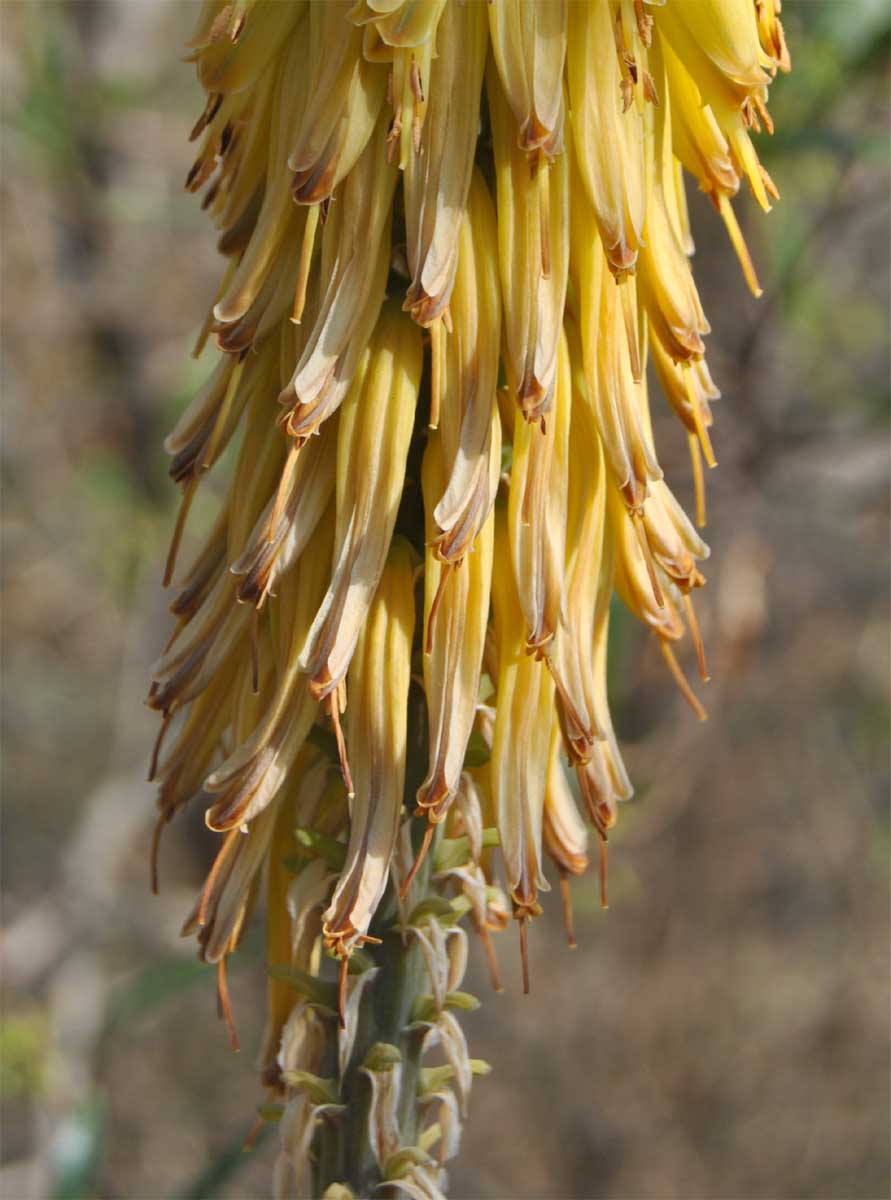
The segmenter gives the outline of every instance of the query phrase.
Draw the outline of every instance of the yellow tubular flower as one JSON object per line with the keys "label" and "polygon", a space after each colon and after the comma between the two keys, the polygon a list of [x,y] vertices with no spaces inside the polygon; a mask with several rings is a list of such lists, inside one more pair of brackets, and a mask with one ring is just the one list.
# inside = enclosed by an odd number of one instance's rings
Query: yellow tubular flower
{"label": "yellow tubular flower", "polygon": [[518,123],[494,81],[494,72],[490,66],[488,92],[496,170],[498,209],[498,239],[504,306],[505,364],[511,389],[525,418],[537,422],[549,411],[553,399],[557,366],[557,350],[566,293],[569,254],[568,165],[566,154],[549,164],[544,159],[531,162],[518,145]]}
{"label": "yellow tubular flower", "polygon": [[431,426],[439,428],[442,447],[443,483],[432,513],[438,532],[430,537],[437,557],[449,565],[459,565],[488,518],[495,500],[501,464],[501,428],[496,399],[501,311],[497,260],[495,256],[495,212],[485,184],[478,172],[471,183],[467,213],[459,229],[460,267],[456,275],[451,307],[452,332],[446,336],[440,323],[431,328]]}
{"label": "yellow tubular flower", "polygon": [[616,44],[617,12],[610,0],[590,0],[569,5],[567,73],[573,130],[573,142],[581,179],[600,233],[609,266],[619,276],[635,269],[643,234],[646,196],[643,118],[636,104],[627,105],[621,85],[620,61]]}
{"label": "yellow tubular flower", "polygon": [[439,319],[447,308],[457,266],[457,235],[471,180],[479,121],[479,100],[486,54],[486,13],[483,5],[447,3],[436,29],[437,54],[432,60],[429,81],[419,80],[428,105],[420,140],[405,169],[404,194],[408,263],[412,278],[404,304],[418,322],[426,326]]}
{"label": "yellow tubular flower", "polygon": [[489,20],[493,52],[501,83],[519,128],[518,145],[529,154],[540,150],[549,160],[561,151],[564,121],[563,80],[567,33],[567,0],[559,0],[546,4],[530,4],[520,0],[506,0],[489,6]]}
{"label": "yellow tubular flower", "polygon": [[515,426],[508,514],[511,555],[520,604],[527,623],[527,648],[538,656],[549,655],[552,641],[564,614],[564,583],[570,418],[572,405],[571,371],[566,340],[561,328],[555,396],[544,431],[521,420]]}
{"label": "yellow tubular flower", "polygon": [[404,787],[406,751],[407,702],[411,665],[411,648],[415,620],[410,547],[396,539],[361,633],[349,674],[350,702],[347,733],[355,792],[350,803],[350,834],[345,864],[323,922],[325,940],[341,958],[367,939],[369,925],[384,891],[397,838]]}
{"label": "yellow tubular flower", "polygon": [[443,485],[442,449],[439,438],[431,438],[424,458],[423,479],[428,547],[425,558],[425,630],[424,683],[429,715],[429,766],[427,775],[417,794],[418,807],[427,810],[431,821],[441,821],[458,787],[475,716],[481,668],[489,614],[493,548],[494,514],[490,512],[464,561],[456,568],[440,560],[436,552],[436,526],[431,512]]}
{"label": "yellow tubular flower", "polygon": [[[539,914],[538,892],[550,890],[542,870],[542,829],[544,793],[550,747],[550,715],[552,711],[554,684],[544,663],[526,653],[522,612],[513,579],[507,571],[496,571],[493,578],[494,631],[498,646],[499,663],[496,711],[490,777],[509,893],[525,939],[525,920]],[[496,512],[496,557],[508,553],[509,535],[504,515]],[[524,953],[524,987],[529,987]]]}
{"label": "yellow tubular flower", "polygon": [[401,496],[421,371],[421,337],[408,319],[392,306],[385,313],[362,363],[340,418],[338,435],[334,566],[330,584],[301,651],[297,666],[310,676],[312,689],[318,697],[328,696],[344,678],[384,566]]}
{"label": "yellow tubular flower", "polygon": [[[648,360],[690,451],[696,526],[706,524],[705,469],[716,465],[712,403],[720,395],[705,359],[706,318],[696,285],[685,175],[690,175],[722,217],[751,291],[761,290],[732,205],[744,179],[765,210],[778,192],[756,157],[757,134],[772,131],[767,89],[790,60],[774,0],[202,0],[187,51],[204,92],[186,190],[201,194],[225,264],[192,352],[218,358],[165,443],[181,498],[163,580],[175,584],[172,634],[154,666],[147,704],[162,717],[149,774],[159,784],[151,886],[163,827],[193,799],[219,838],[218,852],[184,929],[218,970],[219,1007],[236,1041],[224,967],[264,895],[270,980],[260,1076],[282,1137],[274,1191],[346,1199],[387,1188],[441,1197],[443,1164],[456,1150],[474,1064],[455,1015],[476,1002],[459,988],[467,957],[466,921],[481,935],[494,986],[502,988],[492,935],[517,918],[528,990],[527,929],[556,870],[570,942],[574,943],[568,881],[589,868],[588,827],[596,832],[605,907],[605,842],[632,790],[608,703],[609,618],[616,598],[654,635],[668,671],[699,718],[706,714],[686,679],[694,653],[703,682],[709,677],[692,596],[703,587],[707,547],[662,474],[650,413]],[[191,546],[192,526],[216,503],[202,542]],[[448,1066],[422,1068],[423,1053],[439,1044]]]}
{"label": "yellow tubular flower", "polygon": [[386,73],[382,67],[366,61],[360,52],[362,31],[351,29],[347,19],[351,0],[326,0],[323,4],[309,3],[308,61],[311,72],[307,87],[307,102],[287,164],[294,173],[292,188],[294,198],[304,204],[315,204],[330,197],[341,180],[347,177],[372,135],[385,95]]}
{"label": "yellow tubular flower", "polygon": [[591,597],[597,595],[600,581],[607,572],[604,560],[604,532],[606,513],[606,473],[601,442],[584,393],[585,386],[579,363],[578,336],[574,326],[568,323],[571,354],[576,362],[574,369],[566,525],[565,619],[558,627],[549,664],[555,679],[558,709],[567,754],[571,761],[588,761],[595,740],[604,736],[598,725],[594,692],[595,607]]}

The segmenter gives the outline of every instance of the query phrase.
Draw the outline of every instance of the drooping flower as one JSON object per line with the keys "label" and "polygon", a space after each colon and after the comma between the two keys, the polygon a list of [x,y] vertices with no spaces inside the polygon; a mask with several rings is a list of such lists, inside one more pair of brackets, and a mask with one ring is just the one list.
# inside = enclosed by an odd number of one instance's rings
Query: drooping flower
{"label": "drooping flower", "polygon": [[[714,466],[711,402],[718,397],[705,357],[709,326],[693,279],[685,171],[723,218],[752,292],[760,289],[731,204],[743,179],[766,210],[777,189],[758,161],[751,132],[772,127],[766,104],[770,79],[790,65],[775,0],[324,0],[204,0],[189,50],[208,99],[191,137],[200,144],[186,187],[201,190],[227,266],[195,348],[215,339],[220,360],[166,443],[183,497],[164,578],[177,578],[176,629],[154,669],[149,703],[164,716],[151,770],[160,783],[158,831],[193,798],[223,841],[184,932],[197,934],[203,959],[218,964],[221,1006],[234,1035],[224,969],[264,891],[271,980],[261,1075],[282,1120],[281,1189],[304,1171],[324,1128],[358,1128],[353,1089],[369,1086],[363,1168],[329,1161],[328,1196],[384,1180],[413,1197],[439,1195],[442,1162],[455,1151],[473,1068],[454,1011],[471,1002],[458,988],[466,959],[465,912],[481,936],[500,987],[490,934],[518,920],[527,982],[526,934],[556,866],[571,940],[568,879],[588,869],[586,817],[602,848],[631,789],[608,708],[608,628],[614,594],[652,633],[693,710],[705,717],[674,649],[689,634],[702,679],[708,675],[693,604],[708,549],[664,480],[651,427],[647,359],[690,444],[698,526],[705,523],[704,463]],[[178,551],[196,490],[211,469],[229,479],[218,517],[189,567],[177,574]],[[393,939],[424,963],[426,983],[395,965]],[[404,992],[387,1011],[375,997],[390,970]],[[449,1066],[420,1069],[419,1055],[438,1043]]]}

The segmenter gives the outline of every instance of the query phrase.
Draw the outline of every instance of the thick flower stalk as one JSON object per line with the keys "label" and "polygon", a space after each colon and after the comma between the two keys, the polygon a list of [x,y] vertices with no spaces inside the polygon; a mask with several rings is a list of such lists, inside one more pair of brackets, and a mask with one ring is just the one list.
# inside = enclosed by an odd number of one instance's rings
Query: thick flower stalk
{"label": "thick flower stalk", "polygon": [[[219,362],[166,442],[182,501],[164,581],[176,580],[175,631],[154,669],[149,704],[164,716],[151,771],[160,784],[158,832],[190,800],[203,808],[220,850],[185,927],[217,970],[221,1012],[237,1045],[225,971],[259,899],[265,911],[270,996],[260,1067],[267,1119],[280,1121],[279,1194],[364,1195],[385,1184],[416,1198],[440,1196],[476,1071],[455,1013],[476,1003],[460,989],[470,928],[479,934],[499,987],[492,934],[518,923],[525,988],[529,987],[528,929],[557,879],[572,942],[569,879],[588,869],[588,827],[597,840],[605,905],[605,841],[631,788],[609,712],[607,674],[610,608],[614,594],[655,636],[668,668],[698,717],[705,714],[687,679],[687,657],[708,678],[693,602],[708,549],[663,478],[650,421],[647,360],[690,445],[698,527],[705,523],[704,465],[714,466],[711,405],[718,395],[704,357],[709,327],[694,283],[684,173],[692,177],[723,219],[752,291],[760,288],[731,204],[744,180],[764,210],[777,191],[758,160],[751,133],[772,127],[766,104],[769,81],[789,64],[775,0],[204,0],[189,50],[208,100],[191,136],[199,148],[186,187],[203,195],[227,267],[194,351],[215,339]],[[181,568],[177,554],[196,491],[210,472],[224,480],[216,518],[190,564]]]}

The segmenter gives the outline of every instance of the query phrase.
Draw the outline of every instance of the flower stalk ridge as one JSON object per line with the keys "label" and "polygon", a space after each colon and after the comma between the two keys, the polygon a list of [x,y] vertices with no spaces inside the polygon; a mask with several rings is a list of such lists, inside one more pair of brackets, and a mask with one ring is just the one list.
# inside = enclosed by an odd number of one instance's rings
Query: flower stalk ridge
{"label": "flower stalk ridge", "polygon": [[[184,929],[217,968],[220,1010],[237,1045],[225,967],[258,904],[264,909],[269,1002],[259,1070],[268,1095],[260,1116],[280,1124],[276,1193],[347,1199],[382,1187],[419,1199],[441,1196],[479,1063],[471,1059],[457,1015],[477,1003],[461,989],[470,931],[477,932],[500,990],[493,935],[517,922],[525,990],[529,987],[528,931],[555,879],[573,945],[569,881],[589,869],[589,828],[598,847],[604,906],[606,839],[631,788],[609,712],[606,673],[612,596],[649,628],[694,714],[706,716],[686,677],[692,664],[708,679],[692,596],[704,584],[705,467],[714,467],[711,403],[719,396],[705,360],[706,319],[693,278],[685,178],[690,175],[723,219],[751,291],[761,290],[731,204],[744,181],[765,211],[778,193],[755,153],[752,132],[771,131],[767,85],[790,65],[775,0],[204,0],[188,51],[208,100],[191,136],[199,151],[186,183],[213,219],[225,268],[194,353],[215,339],[219,360],[165,443],[183,496],[164,578],[176,582],[174,634],[153,669],[149,703],[163,718],[150,774],[160,785],[152,880],[162,826],[193,799],[220,840],[216,858]],[[688,519],[662,475],[650,421],[647,360],[689,444],[697,511]],[[208,475],[218,511],[190,564],[177,553],[197,490]]]}

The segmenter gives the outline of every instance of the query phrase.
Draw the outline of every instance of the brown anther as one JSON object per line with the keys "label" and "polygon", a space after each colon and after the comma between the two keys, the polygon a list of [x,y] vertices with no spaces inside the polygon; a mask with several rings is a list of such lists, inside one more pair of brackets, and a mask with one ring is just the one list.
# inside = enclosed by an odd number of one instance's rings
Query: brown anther
{"label": "brown anther", "polygon": [[760,118],[768,134],[773,135],[775,127],[773,120],[762,97],[755,94],[752,98],[752,103]]}
{"label": "brown anther", "polygon": [[413,96],[416,104],[423,104],[425,100],[422,77],[420,69],[413,55],[410,62],[409,77],[409,81]]}
{"label": "brown anther", "polygon": [[653,17],[647,14],[642,0],[634,0],[634,10],[638,32],[641,42],[646,49],[650,48],[652,44],[652,31],[654,23]]}

